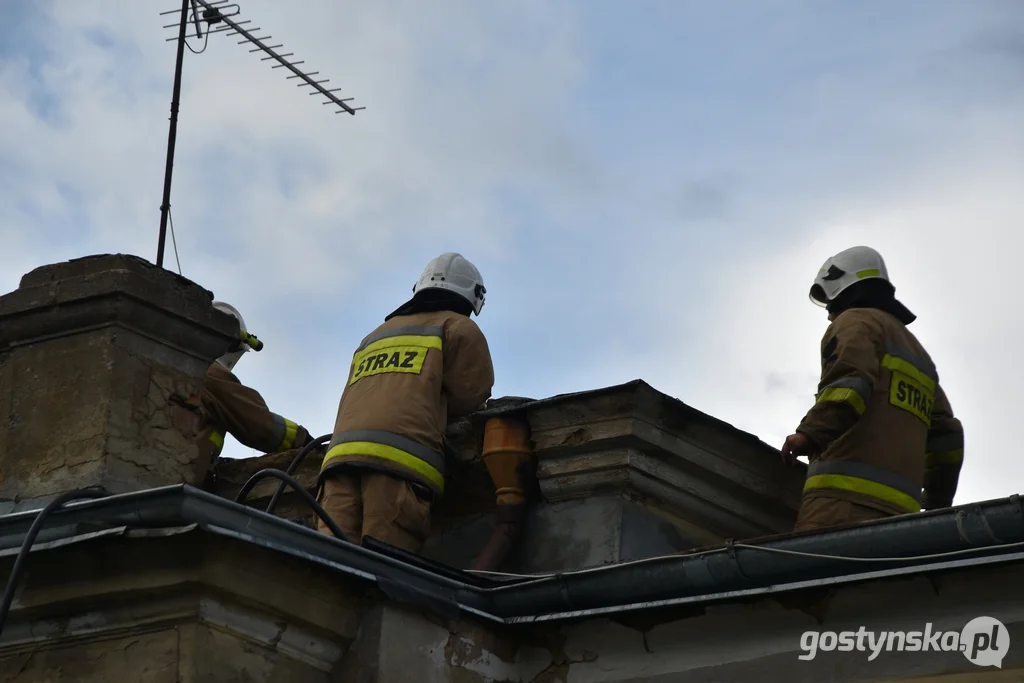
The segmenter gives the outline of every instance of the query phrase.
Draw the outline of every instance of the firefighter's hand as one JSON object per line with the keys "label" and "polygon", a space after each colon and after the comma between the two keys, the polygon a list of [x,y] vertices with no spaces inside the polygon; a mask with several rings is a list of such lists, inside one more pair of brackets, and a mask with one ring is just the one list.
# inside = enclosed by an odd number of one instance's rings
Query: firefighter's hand
{"label": "firefighter's hand", "polygon": [[814,449],[813,445],[810,440],[806,435],[799,433],[794,433],[787,437],[781,449],[783,462],[787,465],[791,466],[797,464],[797,456],[803,455],[807,456],[811,455]]}

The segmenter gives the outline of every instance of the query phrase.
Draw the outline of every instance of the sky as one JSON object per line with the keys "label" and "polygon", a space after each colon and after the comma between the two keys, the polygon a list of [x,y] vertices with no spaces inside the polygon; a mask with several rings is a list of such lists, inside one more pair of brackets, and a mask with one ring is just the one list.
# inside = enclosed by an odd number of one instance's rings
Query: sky
{"label": "sky", "polygon": [[[814,400],[826,314],[806,297],[819,265],[834,252],[863,243],[883,253],[900,299],[920,317],[910,328],[931,353],[952,406],[965,425],[967,447],[956,504],[1017,494],[1024,471],[1016,430],[1024,376],[1017,354],[1024,327],[1018,293],[1024,177],[1024,6],[1016,0],[756,0],[716,4],[699,0],[437,0],[328,1],[240,0],[241,14],[365,111],[338,115],[232,37],[215,33],[198,56],[186,50],[171,204],[181,272],[237,307],[266,349],[243,357],[235,371],[278,411],[318,434],[330,433],[353,349],[410,291],[427,261],[444,251],[460,251],[482,270],[489,298],[478,323],[488,338],[496,370],[495,396],[547,397],[636,379],[779,446]],[[0,291],[11,291],[31,268],[92,253],[130,253],[155,261],[175,51],[168,0],[0,0]],[[229,438],[227,457],[256,455]],[[178,270],[170,238],[164,267]]]}

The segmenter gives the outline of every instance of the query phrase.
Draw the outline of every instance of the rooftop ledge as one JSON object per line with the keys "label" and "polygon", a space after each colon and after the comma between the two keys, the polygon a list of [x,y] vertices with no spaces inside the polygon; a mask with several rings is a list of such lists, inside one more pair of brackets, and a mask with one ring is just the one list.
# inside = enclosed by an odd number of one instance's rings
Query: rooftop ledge
{"label": "rooftop ledge", "polygon": [[[751,435],[660,392],[639,379],[621,385],[536,400],[513,396],[490,401],[485,409],[450,426],[447,437],[449,452],[447,492],[434,514],[434,533],[423,552],[429,557],[455,567],[467,568],[494,528],[495,489],[481,458],[483,426],[489,417],[517,414],[529,422],[536,465],[536,484],[522,540],[503,568],[512,571],[557,571],[626,561],[715,544],[730,538],[741,539],[787,532],[793,527],[807,468],[784,466],[778,451]],[[254,472],[269,467],[285,469],[295,453],[286,453],[219,462],[215,492],[231,499]],[[293,493],[283,496],[274,513],[312,524],[312,514]],[[296,473],[298,480],[313,490],[321,458],[312,454]],[[264,509],[278,482],[265,481],[252,492],[248,503]]]}
{"label": "rooftop ledge", "polygon": [[[202,533],[258,546],[309,566],[319,566],[348,579],[373,584],[388,598],[422,608],[452,620],[469,615],[497,624],[515,624],[561,620],[735,600],[807,588],[832,586],[886,577],[913,575],[1024,560],[1024,509],[1019,496],[879,520],[822,531],[786,534],[723,547],[703,548],[625,564],[537,576],[496,579],[445,567],[379,543],[365,548],[314,531],[185,485],[176,485],[69,504],[48,518],[30,554],[48,554],[56,548],[108,538],[152,538],[189,533]],[[15,556],[37,513],[30,511],[0,516],[0,566]],[[19,599],[20,610],[30,606]]]}
{"label": "rooftop ledge", "polygon": [[[183,484],[72,504],[48,517],[30,554],[0,641],[0,670],[29,681],[75,680],[94,681],[237,680],[241,670],[254,681],[462,681],[469,682],[594,680],[606,671],[620,671],[617,682],[648,680],[655,666],[666,672],[657,679],[709,681],[766,679],[806,682],[834,679],[837,664],[827,659],[818,669],[796,657],[802,631],[854,624],[889,630],[898,612],[900,624],[932,622],[941,630],[960,629],[980,612],[1000,618],[1016,640],[1020,634],[1020,596],[1012,590],[1024,559],[1024,510],[1018,497],[892,518],[824,532],[796,534],[585,570],[499,580],[449,568],[384,546],[360,547]],[[8,573],[37,514],[28,512],[0,516],[0,572]],[[966,672],[971,665],[956,651],[924,658],[929,673]],[[861,652],[841,669],[859,674],[841,679],[850,683],[868,680]],[[562,660],[573,667],[568,676],[542,677],[535,673]],[[780,658],[792,663],[784,676],[772,676]],[[923,671],[897,666],[900,681]],[[1011,648],[1003,671],[1021,664]],[[700,663],[713,657],[714,671]],[[734,666],[724,677],[718,666]]]}

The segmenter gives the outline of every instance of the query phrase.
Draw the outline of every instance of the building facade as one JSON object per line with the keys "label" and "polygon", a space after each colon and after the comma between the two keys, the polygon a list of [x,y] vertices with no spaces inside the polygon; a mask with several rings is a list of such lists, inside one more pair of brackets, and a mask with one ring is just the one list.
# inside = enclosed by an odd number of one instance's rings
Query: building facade
{"label": "building facade", "polygon": [[[266,512],[279,482],[266,478],[235,500],[253,475],[268,468],[287,470],[297,452],[218,462],[214,478],[199,483],[193,424],[178,403],[196,391],[207,367],[233,340],[232,320],[211,308],[211,292],[133,256],[98,256],[36,269],[0,304],[0,561],[0,575],[14,578],[11,610],[0,625],[0,681],[114,683],[306,682],[543,683],[767,681],[1024,681],[1024,637],[1019,580],[1024,540],[1024,506],[1016,496],[815,533],[791,534],[805,470],[783,467],[776,449],[641,382],[537,400],[503,398],[448,430],[448,492],[434,512],[434,533],[420,558],[372,541],[362,547],[312,531],[312,513],[298,492],[285,491]],[[504,469],[487,429],[498,423],[522,426],[528,468]],[[69,503],[44,518],[30,552],[21,552],[41,507],[67,491],[96,484],[110,495]],[[526,510],[513,520],[501,511],[506,477],[522,492]],[[292,474],[312,492],[321,453],[311,452]]]}

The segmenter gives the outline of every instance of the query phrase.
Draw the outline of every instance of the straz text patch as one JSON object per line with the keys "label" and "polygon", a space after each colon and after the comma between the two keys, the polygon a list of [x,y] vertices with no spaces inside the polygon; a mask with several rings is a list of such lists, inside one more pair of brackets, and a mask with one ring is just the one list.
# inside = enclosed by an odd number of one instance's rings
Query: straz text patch
{"label": "straz text patch", "polygon": [[429,349],[441,350],[442,340],[439,336],[425,335],[400,335],[381,339],[370,344],[365,348],[355,353],[353,358],[350,385],[366,377],[387,373],[407,373],[420,374]]}
{"label": "straz text patch", "polygon": [[930,426],[934,397],[933,392],[908,375],[893,369],[890,387],[890,403],[913,414]]}

